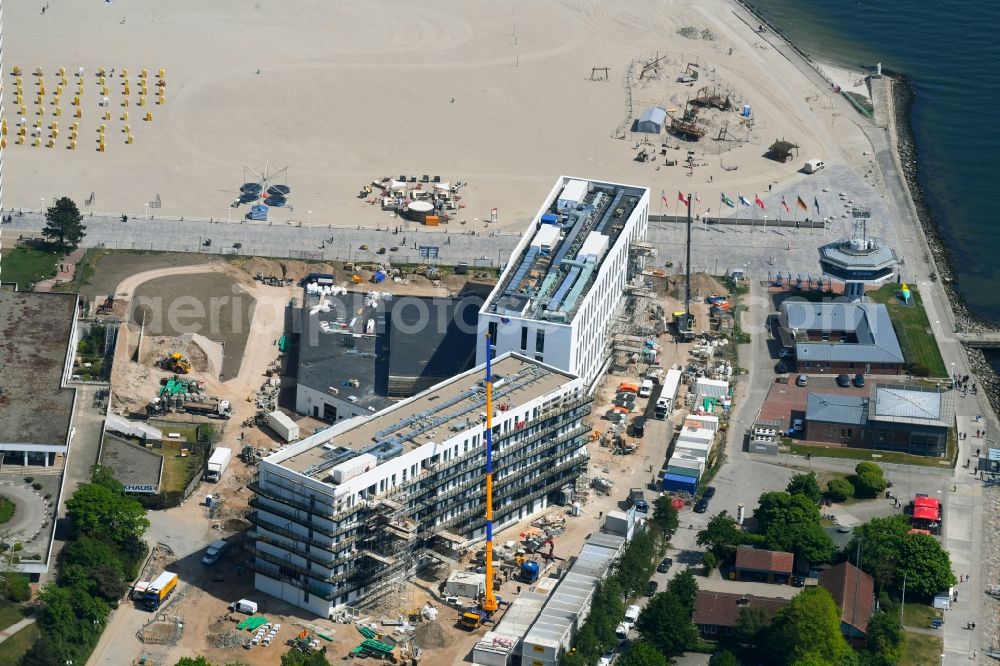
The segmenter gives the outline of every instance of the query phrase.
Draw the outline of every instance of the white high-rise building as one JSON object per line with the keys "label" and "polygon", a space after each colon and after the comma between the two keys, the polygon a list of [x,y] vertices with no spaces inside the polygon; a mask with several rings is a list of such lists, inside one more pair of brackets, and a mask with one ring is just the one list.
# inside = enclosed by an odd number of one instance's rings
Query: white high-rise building
{"label": "white high-rise building", "polygon": [[[641,271],[641,257],[629,254],[634,244],[643,241],[647,231],[650,196],[648,188],[565,177],[560,177],[511,257],[498,284],[480,311],[478,329],[481,335],[489,333],[497,355],[510,351],[526,355],[580,377],[590,387],[611,355],[611,326],[624,304],[628,279]],[[478,349],[477,362],[485,362],[485,346]]]}

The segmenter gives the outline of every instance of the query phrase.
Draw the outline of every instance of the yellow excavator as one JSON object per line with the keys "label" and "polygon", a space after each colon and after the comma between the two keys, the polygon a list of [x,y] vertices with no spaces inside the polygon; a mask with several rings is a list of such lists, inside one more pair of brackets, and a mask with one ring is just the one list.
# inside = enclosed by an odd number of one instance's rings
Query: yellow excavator
{"label": "yellow excavator", "polygon": [[190,372],[192,368],[190,361],[177,351],[161,358],[157,365],[161,368],[177,374],[186,374]]}

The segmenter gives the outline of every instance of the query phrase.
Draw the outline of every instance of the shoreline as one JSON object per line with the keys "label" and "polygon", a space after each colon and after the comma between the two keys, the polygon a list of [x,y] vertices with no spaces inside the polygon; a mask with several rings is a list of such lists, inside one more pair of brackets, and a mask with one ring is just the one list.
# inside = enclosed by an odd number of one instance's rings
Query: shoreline
{"label": "shoreline", "polygon": [[[947,297],[953,323],[953,332],[985,332],[1000,331],[1000,323],[991,322],[972,311],[966,302],[958,284],[953,280],[955,275],[951,250],[945,242],[919,182],[920,165],[919,154],[910,120],[915,94],[909,78],[903,73],[883,67],[882,74],[890,80],[888,125],[885,129],[888,135],[897,166],[902,176],[919,225],[923,243],[928,252],[927,260],[933,267]],[[983,350],[963,346],[971,369],[979,379],[994,412],[1000,414],[1000,375],[987,358]],[[748,0],[735,0],[735,4],[748,12],[786,44],[811,68],[825,80],[833,83],[818,61],[792,41],[757,8]]]}

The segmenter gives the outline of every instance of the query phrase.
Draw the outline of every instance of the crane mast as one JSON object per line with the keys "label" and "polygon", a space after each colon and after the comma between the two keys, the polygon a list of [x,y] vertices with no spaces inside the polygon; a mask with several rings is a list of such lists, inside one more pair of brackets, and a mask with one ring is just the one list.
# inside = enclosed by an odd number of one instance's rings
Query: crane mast
{"label": "crane mast", "polygon": [[485,340],[486,346],[486,377],[485,381],[486,403],[486,430],[485,437],[486,459],[485,482],[485,523],[486,534],[485,557],[485,594],[482,604],[482,610],[488,613],[492,613],[499,609],[499,605],[494,591],[493,554],[493,535],[492,531],[493,509],[493,496],[492,434],[493,411],[492,394],[493,382],[492,378],[491,345],[490,335],[488,333]]}

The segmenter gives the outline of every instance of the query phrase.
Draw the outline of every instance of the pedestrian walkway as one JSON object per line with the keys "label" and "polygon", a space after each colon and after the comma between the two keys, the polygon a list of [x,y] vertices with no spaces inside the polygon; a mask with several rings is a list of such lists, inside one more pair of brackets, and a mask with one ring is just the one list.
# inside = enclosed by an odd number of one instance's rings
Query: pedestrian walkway
{"label": "pedestrian walkway", "polygon": [[7,639],[26,627],[32,624],[36,621],[35,618],[25,618],[1,631],[0,632],[0,643],[3,643]]}
{"label": "pedestrian walkway", "polygon": [[86,248],[78,248],[60,259],[57,265],[57,272],[55,276],[37,283],[33,289],[37,292],[50,292],[55,285],[72,281],[75,277],[77,263],[82,259],[86,252]]}

